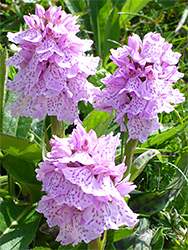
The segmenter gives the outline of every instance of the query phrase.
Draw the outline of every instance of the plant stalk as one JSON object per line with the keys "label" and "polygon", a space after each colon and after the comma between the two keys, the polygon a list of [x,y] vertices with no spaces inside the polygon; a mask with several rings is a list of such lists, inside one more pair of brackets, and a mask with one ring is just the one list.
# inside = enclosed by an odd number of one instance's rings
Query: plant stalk
{"label": "plant stalk", "polygon": [[131,168],[133,160],[134,152],[135,154],[136,147],[138,143],[138,139],[134,140],[131,139],[128,143],[125,143],[125,155],[126,157],[125,164],[127,167],[126,173],[125,171],[126,176],[131,172]]}
{"label": "plant stalk", "polygon": [[106,241],[107,237],[107,231],[104,231],[104,235],[102,240],[101,241],[100,237],[91,241],[88,245],[88,250],[104,250],[105,248]]}
{"label": "plant stalk", "polygon": [[125,132],[122,132],[121,134],[122,138],[121,143],[121,162],[123,162],[124,156],[124,146],[125,136]]}
{"label": "plant stalk", "polygon": [[13,176],[10,174],[8,174],[8,191],[10,196],[14,196],[15,192],[14,189],[15,191],[15,185]]}

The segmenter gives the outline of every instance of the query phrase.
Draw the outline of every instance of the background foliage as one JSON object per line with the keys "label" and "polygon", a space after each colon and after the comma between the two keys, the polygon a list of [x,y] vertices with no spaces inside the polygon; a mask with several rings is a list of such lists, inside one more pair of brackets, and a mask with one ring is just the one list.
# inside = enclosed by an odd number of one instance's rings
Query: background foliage
{"label": "background foliage", "polygon": [[[3,110],[6,106],[14,101],[16,97],[10,91],[6,91],[5,84],[7,78],[13,79],[16,72],[14,67],[5,68],[6,57],[11,56],[15,53],[15,49],[8,41],[6,37],[7,31],[16,32],[27,28],[22,17],[29,13],[34,13],[34,6],[36,1],[31,0],[4,0],[0,2],[1,9],[0,13],[1,17],[0,32],[1,45],[0,66],[0,120],[1,166],[0,189],[1,198],[0,221],[0,250],[17,249],[56,249],[61,250],[74,248],[70,246],[61,246],[54,241],[57,229],[49,229],[45,223],[45,219],[35,211],[37,203],[41,196],[41,184],[36,181],[34,170],[49,148],[46,138],[51,138],[50,122],[48,117],[43,121],[22,117],[12,117],[9,111]],[[129,201],[129,206],[136,212],[140,214],[140,222],[139,227],[131,230],[122,227],[119,231],[109,231],[106,249],[188,249],[188,188],[188,140],[187,136],[188,128],[188,102],[186,101],[169,114],[163,114],[159,117],[164,128],[150,136],[144,144],[138,144],[132,169],[132,178],[138,187],[136,191],[132,192]],[[79,21],[81,26],[80,37],[94,39],[94,44],[91,53],[100,56],[101,60],[97,74],[88,79],[96,86],[102,86],[100,79],[113,72],[116,66],[109,59],[110,49],[127,43],[127,37],[135,32],[142,37],[147,33],[151,31],[159,32],[167,41],[173,44],[173,50],[182,53],[179,64],[180,71],[185,74],[184,78],[174,85],[187,97],[188,61],[187,52],[188,30],[187,21],[188,9],[186,0],[160,0],[156,1],[142,0],[71,0],[49,1],[44,0],[36,2],[41,4],[46,8],[50,5],[62,6],[65,11],[80,16]],[[119,125],[112,122],[116,115],[93,110],[90,104],[86,107],[81,101],[79,105],[80,118],[87,129],[94,129],[98,135],[119,132]],[[66,135],[71,133],[73,126],[64,121]],[[82,243],[73,249],[87,249],[86,245]],[[122,156],[118,148],[116,159],[118,164]],[[153,155],[148,156],[148,149]]]}

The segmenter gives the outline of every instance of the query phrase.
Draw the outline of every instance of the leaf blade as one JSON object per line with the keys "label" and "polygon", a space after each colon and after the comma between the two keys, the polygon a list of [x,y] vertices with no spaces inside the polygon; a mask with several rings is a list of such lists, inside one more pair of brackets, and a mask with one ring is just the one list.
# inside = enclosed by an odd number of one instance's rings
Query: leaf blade
{"label": "leaf blade", "polygon": [[0,134],[0,149],[16,157],[22,158],[22,159],[34,162],[38,162],[39,161],[42,159],[42,149],[36,144],[29,141],[25,139],[12,136],[3,134]]}
{"label": "leaf blade", "polygon": [[22,206],[15,205],[13,201],[9,200],[4,200],[1,204],[0,215],[0,231],[2,232],[0,238],[1,241],[0,250],[9,249],[27,249],[27,248],[35,235],[40,220],[39,219],[39,214],[35,211],[35,207],[22,205]]}
{"label": "leaf blade", "polygon": [[[121,10],[121,12],[133,13],[137,13],[151,0],[139,0],[135,1],[131,0],[130,0],[126,1],[126,2]],[[122,26],[124,25],[131,20],[134,16],[128,15],[123,15],[123,13],[120,17],[120,25]]]}
{"label": "leaf blade", "polygon": [[160,152],[159,151],[154,149],[151,149],[143,153],[135,159],[131,167],[131,174],[130,181],[134,181],[138,175],[142,172],[145,166],[148,162],[148,161],[152,159],[153,157],[158,156],[159,160],[162,161],[162,157]]}
{"label": "leaf blade", "polygon": [[154,136],[150,138],[144,143],[141,145],[143,148],[152,147],[157,144],[158,145],[159,145],[173,137],[183,130],[188,126],[188,119],[187,121],[183,123],[173,127],[173,128],[167,130],[156,136]]}
{"label": "leaf blade", "polygon": [[110,49],[116,47],[117,45],[109,41],[109,39],[118,42],[120,37],[120,32],[119,19],[118,12],[116,8],[113,8],[108,18],[105,30],[104,39],[103,52],[104,50],[104,64],[106,64],[108,60],[108,57]]}
{"label": "leaf blade", "polygon": [[88,132],[92,129],[96,131],[98,127],[99,130],[100,125],[103,123],[113,115],[112,113],[112,115],[106,112],[93,110],[93,111],[89,113],[89,114],[85,119],[83,122],[83,127],[85,127],[87,132]]}

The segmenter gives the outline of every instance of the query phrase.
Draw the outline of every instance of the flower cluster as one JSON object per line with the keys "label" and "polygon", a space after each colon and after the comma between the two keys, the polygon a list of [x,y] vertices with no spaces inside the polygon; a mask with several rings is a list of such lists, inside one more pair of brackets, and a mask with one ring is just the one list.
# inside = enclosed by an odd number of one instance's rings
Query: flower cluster
{"label": "flower cluster", "polygon": [[36,4],[35,15],[23,16],[30,29],[16,33],[8,33],[8,40],[20,45],[21,50],[12,57],[7,60],[7,65],[13,65],[19,69],[13,81],[8,81],[7,88],[16,93],[19,97],[13,104],[8,107],[14,116],[28,116],[32,118],[44,119],[46,114],[53,116],[57,116],[58,121],[65,120],[71,122],[78,118],[78,112],[77,105],[80,100],[88,101],[92,101],[92,93],[94,88],[86,79],[89,75],[94,74],[100,58],[95,58],[91,56],[86,56],[85,51],[90,50],[91,40],[77,38],[76,34],[79,30],[79,25],[76,25],[77,17],[73,17],[71,14],[67,14],[59,8],[51,7],[46,11],[41,5]]}
{"label": "flower cluster", "polygon": [[97,138],[96,133],[91,129],[88,134],[79,123],[68,138],[59,138],[55,136],[51,142],[52,150],[49,152],[45,161],[39,164],[40,168],[36,170],[38,180],[43,182],[42,190],[47,193],[39,202],[37,211],[44,214],[50,227],[58,226],[60,230],[56,240],[61,242],[62,246],[72,243],[75,245],[79,243],[83,240],[87,243],[101,236],[104,231],[110,229],[117,229],[121,225],[134,226],[137,221],[137,214],[133,213],[125,201],[123,197],[137,187],[132,182],[128,182],[129,176],[121,181],[126,168],[124,163],[115,166],[115,152],[116,148],[119,144],[119,135],[113,136],[111,134]]}
{"label": "flower cluster", "polygon": [[176,82],[183,76],[175,65],[177,64],[181,54],[171,50],[172,45],[165,41],[160,34],[151,32],[145,35],[142,42],[139,36],[135,34],[128,38],[128,46],[125,45],[121,48],[115,50],[111,48],[111,58],[118,68],[111,76],[103,79],[103,83],[107,86],[101,92],[96,93],[96,102],[94,106],[96,109],[109,112],[116,111],[116,118],[115,122],[120,123],[122,131],[126,131],[125,120],[125,114],[128,121],[127,124],[129,135],[129,139],[139,139],[142,143],[146,141],[149,134],[155,130],[159,129],[161,126],[158,120],[157,114],[164,112],[170,113],[174,108],[175,105],[184,101],[183,93],[182,95],[178,89],[173,89],[171,84]]}

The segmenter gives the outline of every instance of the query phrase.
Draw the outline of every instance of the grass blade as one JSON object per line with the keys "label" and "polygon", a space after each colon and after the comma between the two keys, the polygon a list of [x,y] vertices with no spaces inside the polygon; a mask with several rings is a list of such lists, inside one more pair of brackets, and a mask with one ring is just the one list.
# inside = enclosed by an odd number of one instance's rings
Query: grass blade
{"label": "grass blade", "polygon": [[[124,12],[129,13],[129,15],[123,15],[123,13],[120,17],[120,22],[121,26],[123,26],[134,17],[134,15],[140,11],[150,0],[139,0],[135,1],[131,0],[128,0],[124,5],[122,9],[121,8],[121,12]],[[130,13],[134,13],[133,16],[131,16]]]}

